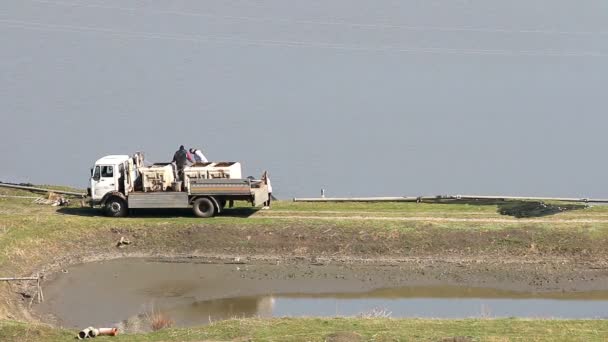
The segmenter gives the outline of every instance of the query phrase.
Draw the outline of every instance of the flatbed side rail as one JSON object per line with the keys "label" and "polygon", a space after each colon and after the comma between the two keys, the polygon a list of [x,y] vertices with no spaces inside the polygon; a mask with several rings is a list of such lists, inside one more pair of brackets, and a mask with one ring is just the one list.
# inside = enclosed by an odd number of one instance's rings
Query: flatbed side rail
{"label": "flatbed side rail", "polygon": [[252,182],[248,179],[196,179],[194,180],[190,180],[189,187],[189,193],[192,195],[202,194],[215,195],[251,195],[252,189]]}

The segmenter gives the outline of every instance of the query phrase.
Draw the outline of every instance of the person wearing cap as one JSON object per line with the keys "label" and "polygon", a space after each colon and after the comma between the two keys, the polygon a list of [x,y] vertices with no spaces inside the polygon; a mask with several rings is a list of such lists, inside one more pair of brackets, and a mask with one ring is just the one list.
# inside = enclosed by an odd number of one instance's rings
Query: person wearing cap
{"label": "person wearing cap", "polygon": [[195,163],[206,163],[209,161],[208,160],[205,156],[200,149],[190,148],[189,151],[192,155]]}

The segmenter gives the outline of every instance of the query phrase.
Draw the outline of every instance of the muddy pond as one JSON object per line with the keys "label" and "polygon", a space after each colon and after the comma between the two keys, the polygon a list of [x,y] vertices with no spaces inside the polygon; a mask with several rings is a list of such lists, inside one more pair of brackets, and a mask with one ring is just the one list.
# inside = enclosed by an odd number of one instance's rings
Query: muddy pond
{"label": "muddy pond", "polygon": [[75,265],[53,276],[44,283],[45,302],[34,306],[34,310],[47,320],[65,327],[78,328],[89,326],[116,326],[137,317],[141,318],[153,312],[161,312],[171,318],[177,326],[192,326],[235,317],[336,316],[380,315],[394,317],[423,317],[446,318],[486,317],[608,318],[608,291],[570,292],[556,291],[528,292],[493,289],[485,287],[448,286],[438,283],[424,285],[410,284],[402,287],[403,281],[378,281],[381,273],[387,275],[399,273],[394,267],[383,270],[381,266],[308,265],[304,266],[273,264],[210,263],[179,260],[163,260],[128,258]]}

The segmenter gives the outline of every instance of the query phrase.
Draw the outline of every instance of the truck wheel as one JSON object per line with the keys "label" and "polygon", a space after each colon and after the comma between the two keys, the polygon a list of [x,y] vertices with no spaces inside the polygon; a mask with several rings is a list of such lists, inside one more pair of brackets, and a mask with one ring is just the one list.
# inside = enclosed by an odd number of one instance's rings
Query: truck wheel
{"label": "truck wheel", "polygon": [[112,197],[107,200],[105,207],[105,211],[107,216],[114,217],[123,217],[127,216],[128,210],[126,202],[122,199],[118,197]]}
{"label": "truck wheel", "polygon": [[196,216],[204,218],[212,217],[216,214],[216,210],[214,205],[212,201],[208,198],[203,197],[196,199],[193,203],[193,211]]}

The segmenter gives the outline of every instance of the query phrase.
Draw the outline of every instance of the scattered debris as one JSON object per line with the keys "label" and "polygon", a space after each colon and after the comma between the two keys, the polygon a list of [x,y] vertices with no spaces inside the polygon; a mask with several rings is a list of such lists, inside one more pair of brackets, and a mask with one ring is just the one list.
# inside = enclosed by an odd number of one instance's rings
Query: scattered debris
{"label": "scattered debris", "polygon": [[98,336],[114,336],[118,335],[118,329],[116,328],[99,328],[89,327],[84,329],[79,332],[77,338],[79,339],[94,338]]}
{"label": "scattered debris", "polygon": [[33,200],[34,203],[43,205],[60,206],[68,206],[70,203],[70,201],[64,197],[50,191],[47,198],[44,198],[40,197]]}
{"label": "scattered debris", "polygon": [[532,252],[538,252],[538,251],[537,247],[535,243],[531,243],[529,249]]}
{"label": "scattered debris", "polygon": [[30,303],[30,307],[34,300],[37,299],[39,304],[44,301],[44,295],[42,291],[41,282],[44,277],[44,274],[37,274],[36,277],[8,277],[0,278],[0,282],[1,281],[9,282],[9,287],[11,281],[36,281],[36,292],[33,296],[24,291],[19,293],[25,298],[31,298]]}
{"label": "scattered debris", "polygon": [[123,236],[122,236],[118,242],[117,245],[118,248],[123,248],[128,245],[131,244],[131,241]]}
{"label": "scattered debris", "polygon": [[49,200],[41,197],[37,197],[33,202],[33,203],[45,205],[49,205],[52,204],[52,201]]}
{"label": "scattered debris", "polygon": [[375,318],[391,318],[392,312],[389,311],[385,308],[374,308],[370,310],[359,314],[358,317],[362,318],[366,318],[370,319]]}
{"label": "scattered debris", "polygon": [[240,257],[236,257],[231,261],[225,262],[225,264],[244,264],[248,263],[246,261],[242,261]]}
{"label": "scattered debris", "polygon": [[33,297],[31,294],[24,292],[18,292],[19,296],[20,295],[25,299],[29,299]]}
{"label": "scattered debris", "polygon": [[507,202],[498,204],[498,212],[502,215],[512,216],[518,218],[538,217],[550,215],[562,212],[573,210],[578,210],[587,208],[589,206],[582,204],[559,204],[561,205],[550,204],[540,201],[521,201],[517,202]]}
{"label": "scattered debris", "polygon": [[313,256],[311,259],[310,264],[314,266],[322,266],[326,264],[321,260],[318,259],[317,256]]}

